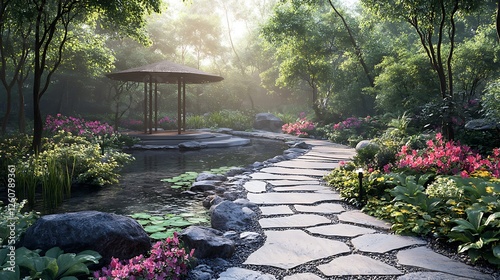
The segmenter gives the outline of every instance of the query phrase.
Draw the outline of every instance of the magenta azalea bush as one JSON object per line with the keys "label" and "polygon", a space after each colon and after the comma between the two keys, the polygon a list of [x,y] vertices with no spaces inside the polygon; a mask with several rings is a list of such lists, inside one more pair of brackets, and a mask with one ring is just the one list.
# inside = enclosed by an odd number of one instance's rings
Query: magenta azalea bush
{"label": "magenta azalea bush", "polygon": [[187,275],[189,263],[194,253],[194,249],[187,253],[180,243],[176,232],[174,236],[163,241],[160,241],[154,244],[148,258],[141,255],[137,256],[127,261],[121,261],[116,258],[112,258],[110,265],[108,267],[104,267],[99,271],[94,271],[94,279],[103,280],[162,280],[167,279],[178,280]]}
{"label": "magenta azalea bush", "polygon": [[158,120],[158,125],[162,128],[166,130],[173,129],[177,128],[177,119],[166,116]]}
{"label": "magenta azalea bush", "polygon": [[126,120],[121,120],[120,122],[120,126],[131,130],[137,130],[139,131],[144,129],[144,122],[141,120],[130,119]]}
{"label": "magenta azalea bush", "polygon": [[[469,147],[458,142],[451,141],[445,142],[439,132],[434,139],[426,141],[426,148],[421,150],[412,150],[407,146],[403,146],[397,155],[398,159],[394,167],[400,169],[409,169],[421,173],[434,173],[438,175],[460,175],[463,177],[468,177],[475,174],[487,172],[491,176],[498,178],[500,177],[500,149],[496,148],[490,156],[484,157],[474,151]],[[389,165],[384,168],[386,172],[392,171],[392,166]]]}
{"label": "magenta azalea bush", "polygon": [[306,119],[305,113],[301,113],[299,119],[294,123],[289,123],[285,124],[282,126],[282,130],[284,133],[299,136],[308,136],[315,128],[315,123]]}
{"label": "magenta azalea bush", "polygon": [[57,133],[58,131],[63,130],[66,132],[70,132],[75,135],[82,136],[88,139],[91,139],[97,136],[106,136],[114,133],[114,129],[110,125],[106,123],[102,123],[98,121],[87,121],[82,118],[80,118],[69,116],[65,116],[61,114],[57,114],[56,116],[48,115],[45,122],[45,130],[53,133]]}

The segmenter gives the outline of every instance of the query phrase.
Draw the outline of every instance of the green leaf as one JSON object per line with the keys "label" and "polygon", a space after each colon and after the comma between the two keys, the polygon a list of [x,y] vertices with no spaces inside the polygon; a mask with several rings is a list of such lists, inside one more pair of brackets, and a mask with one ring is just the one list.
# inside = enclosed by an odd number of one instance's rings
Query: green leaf
{"label": "green leaf", "polygon": [[129,216],[135,219],[148,219],[152,217],[150,214],[144,213],[135,213]]}
{"label": "green leaf", "polygon": [[500,218],[500,212],[496,212],[490,215],[489,216],[486,220],[484,224],[486,226],[488,226],[490,222],[494,221],[496,219]]}
{"label": "green leaf", "polygon": [[168,232],[157,232],[152,234],[151,233],[150,238],[158,240],[165,239],[169,237],[172,237],[173,235],[173,231],[172,233]]}
{"label": "green leaf", "polygon": [[164,227],[153,225],[150,226],[148,226],[144,227],[144,230],[148,233],[153,233],[163,231],[167,229]]}
{"label": "green leaf", "polygon": [[149,218],[151,221],[159,221],[163,220],[163,217],[157,216],[153,216]]}
{"label": "green leaf", "polygon": [[64,251],[58,247],[54,247],[50,249],[45,253],[46,258],[47,257],[54,258],[56,259],[61,255],[65,252]]}
{"label": "green leaf", "polygon": [[492,249],[493,255],[500,260],[500,244],[495,246]]}
{"label": "green leaf", "polygon": [[179,189],[184,187],[180,185],[179,185],[173,185],[169,187],[172,189]]}

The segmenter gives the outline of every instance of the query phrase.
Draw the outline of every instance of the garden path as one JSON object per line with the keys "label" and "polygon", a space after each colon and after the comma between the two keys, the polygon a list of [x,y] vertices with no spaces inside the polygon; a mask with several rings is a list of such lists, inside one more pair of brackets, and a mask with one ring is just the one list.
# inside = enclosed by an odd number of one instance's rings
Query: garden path
{"label": "garden path", "polygon": [[[277,163],[251,175],[251,179],[244,185],[248,192],[247,199],[259,205],[261,212],[259,223],[266,237],[265,244],[250,255],[243,264],[246,268],[233,267],[220,274],[218,280],[243,279],[269,280],[274,279],[294,280],[343,279],[372,279],[376,278],[405,280],[414,279],[493,279],[491,275],[485,274],[461,262],[451,259],[432,250],[424,239],[391,234],[389,224],[358,211],[345,209],[338,193],[325,185],[321,178],[342,161],[355,155],[355,150],[325,141],[301,139],[312,146],[311,151],[296,159]],[[280,271],[276,276],[258,271]]]}

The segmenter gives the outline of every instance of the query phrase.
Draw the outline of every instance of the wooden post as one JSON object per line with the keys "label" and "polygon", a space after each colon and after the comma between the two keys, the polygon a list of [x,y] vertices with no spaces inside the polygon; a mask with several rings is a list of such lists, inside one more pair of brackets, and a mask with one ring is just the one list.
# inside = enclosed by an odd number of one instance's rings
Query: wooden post
{"label": "wooden post", "polygon": [[181,121],[182,123],[181,116],[181,112],[182,106],[181,108],[182,103],[181,98],[181,77],[179,77],[178,80],[178,119],[177,123],[178,129],[178,133],[180,136],[181,132]]}
{"label": "wooden post", "polygon": [[186,83],[184,79],[183,81],[183,113],[182,117],[183,121],[182,127],[184,132],[186,129]]}
{"label": "wooden post", "polygon": [[147,114],[147,81],[144,81],[144,124],[143,122],[144,129],[144,133],[147,133]]}
{"label": "wooden post", "polygon": [[154,87],[155,95],[155,126],[155,131],[159,130],[158,129],[158,99],[157,82],[155,78],[155,89]]}

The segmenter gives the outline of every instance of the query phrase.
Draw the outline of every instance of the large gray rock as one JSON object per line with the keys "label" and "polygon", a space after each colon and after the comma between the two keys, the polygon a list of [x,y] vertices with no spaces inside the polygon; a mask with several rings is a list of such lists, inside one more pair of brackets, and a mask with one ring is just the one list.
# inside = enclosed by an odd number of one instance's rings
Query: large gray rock
{"label": "large gray rock", "polygon": [[121,259],[128,259],[147,252],[151,247],[150,238],[144,230],[141,225],[131,218],[114,214],[95,211],[78,212],[61,214],[56,214],[43,216],[34,223],[26,232],[21,245],[30,249],[41,249],[44,251],[57,246],[68,253],[71,252],[75,253],[87,250],[95,250],[103,256],[102,263],[105,264],[109,262],[112,256]]}
{"label": "large gray rock", "polygon": [[270,113],[257,113],[255,117],[254,124],[253,126],[255,129],[268,131],[273,132],[281,132],[282,127],[284,123],[281,119]]}
{"label": "large gray rock", "polygon": [[218,230],[206,227],[198,226],[190,226],[182,231],[179,236],[187,247],[190,249],[195,249],[194,254],[195,258],[230,258],[233,254],[235,250],[235,245],[234,241],[224,237],[222,232]]}
{"label": "large gray rock", "polygon": [[362,140],[356,145],[355,150],[358,151],[362,149],[370,147],[370,148],[377,149],[379,146],[375,143],[369,140]]}
{"label": "large gray rock", "polygon": [[215,174],[204,172],[202,173],[201,173],[197,176],[196,181],[226,181],[227,179],[227,177],[223,175],[219,174]]}
{"label": "large gray rock", "polygon": [[473,119],[475,120],[471,120],[465,124],[465,129],[472,130],[478,130],[480,131],[485,130],[491,130],[500,129],[500,124],[496,124],[493,122],[489,120],[485,119]]}
{"label": "large gray rock", "polygon": [[219,186],[223,183],[220,181],[212,181],[206,180],[208,181],[198,181],[193,183],[190,189],[190,191],[198,192],[202,192],[211,190],[215,190],[217,186]]}
{"label": "large gray rock", "polygon": [[252,221],[252,217],[256,214],[247,207],[242,206],[231,201],[224,201],[214,206],[211,209],[211,224],[212,228],[224,231],[232,230],[239,231],[245,230],[249,225]]}

